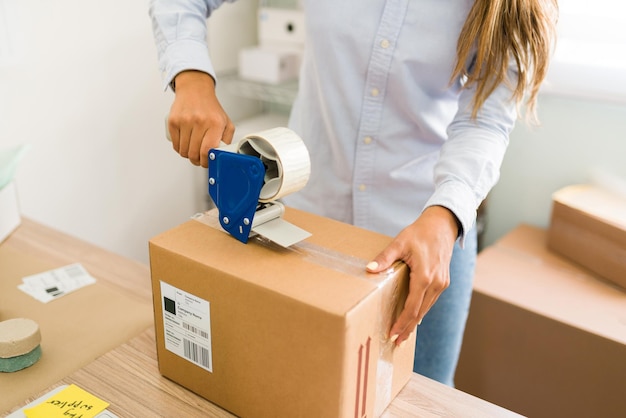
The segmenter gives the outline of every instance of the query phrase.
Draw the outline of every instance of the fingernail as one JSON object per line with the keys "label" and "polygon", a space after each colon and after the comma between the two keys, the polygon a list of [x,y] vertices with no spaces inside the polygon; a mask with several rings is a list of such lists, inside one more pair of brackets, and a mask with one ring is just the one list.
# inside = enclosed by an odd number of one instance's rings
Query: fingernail
{"label": "fingernail", "polygon": [[395,334],[391,336],[389,340],[393,343],[396,341],[399,336],[399,334]]}
{"label": "fingernail", "polygon": [[419,320],[417,324],[418,326],[422,324],[422,320],[423,318]]}
{"label": "fingernail", "polygon": [[378,263],[375,261],[370,261],[366,266],[367,269],[370,270],[376,270],[378,267]]}

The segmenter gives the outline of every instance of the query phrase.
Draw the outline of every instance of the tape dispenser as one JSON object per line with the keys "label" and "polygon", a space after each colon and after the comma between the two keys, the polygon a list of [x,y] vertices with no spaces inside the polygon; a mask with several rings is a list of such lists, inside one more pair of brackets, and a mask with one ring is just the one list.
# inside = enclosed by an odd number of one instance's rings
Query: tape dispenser
{"label": "tape dispenser", "polygon": [[[301,138],[288,128],[278,127],[245,136],[237,143],[220,146],[209,151],[208,176],[208,192],[218,210],[220,226],[241,242],[246,243],[252,233],[261,235],[284,247],[292,245],[312,235],[281,218],[285,210],[284,205],[277,200],[288,194],[298,191],[307,184],[310,174],[310,160],[308,151]],[[165,117],[165,128],[167,139],[171,141]]]}
{"label": "tape dispenser", "polygon": [[241,139],[234,147],[228,146],[209,150],[208,169],[208,191],[219,212],[219,219],[221,227],[243,243],[247,242],[251,233],[259,234],[282,246],[287,247],[308,237],[310,233],[282,219],[285,210],[284,205],[277,200],[286,195],[297,191],[306,185],[310,174],[310,161],[307,149],[300,137],[288,128],[279,127],[248,135]]}

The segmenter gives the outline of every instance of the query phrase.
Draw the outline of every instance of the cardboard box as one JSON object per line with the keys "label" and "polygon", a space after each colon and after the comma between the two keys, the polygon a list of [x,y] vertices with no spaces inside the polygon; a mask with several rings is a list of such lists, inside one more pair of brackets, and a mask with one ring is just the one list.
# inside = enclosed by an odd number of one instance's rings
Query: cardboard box
{"label": "cardboard box", "polygon": [[611,192],[596,186],[588,185],[573,185],[560,190],[553,194],[553,205],[550,224],[548,232],[548,248],[564,256],[626,290],[626,197]]}
{"label": "cardboard box", "polygon": [[400,262],[391,273],[367,274],[364,265],[391,241],[388,237],[324,218],[288,208],[285,216],[286,220],[312,233],[312,237],[288,249],[276,246],[258,237],[244,245],[218,228],[215,210],[155,237],[149,242],[159,371],[165,376],[235,414],[244,417],[359,417],[379,415],[411,377],[415,337],[397,349],[387,339],[387,333],[403,306],[408,290],[408,268]]}
{"label": "cardboard box", "polygon": [[15,183],[12,181],[0,189],[0,243],[6,239],[21,223],[21,218],[19,208],[16,188]]}
{"label": "cardboard box", "polygon": [[548,250],[546,230],[522,225],[479,254],[477,263],[473,298],[456,375],[456,388],[524,415],[534,417],[606,417],[623,416],[626,404],[626,293],[595,277],[568,260]]}

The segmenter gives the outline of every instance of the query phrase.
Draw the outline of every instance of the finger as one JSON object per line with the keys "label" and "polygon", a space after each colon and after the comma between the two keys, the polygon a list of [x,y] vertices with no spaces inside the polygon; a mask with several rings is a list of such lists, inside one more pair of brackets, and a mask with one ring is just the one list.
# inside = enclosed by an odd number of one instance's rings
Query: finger
{"label": "finger", "polygon": [[228,119],[223,133],[222,140],[223,142],[227,144],[231,144],[232,142],[235,130],[235,126],[234,125],[230,119]]}
{"label": "finger", "polygon": [[180,141],[180,133],[178,125],[173,121],[171,117],[168,117],[168,130],[173,149],[178,153]]}
{"label": "finger", "polygon": [[425,296],[424,301],[420,310],[418,314],[418,325],[419,325],[438,299],[440,293],[432,292],[428,292]]}
{"label": "finger", "polygon": [[397,346],[410,337],[411,332],[421,324],[426,315],[439,298],[439,296],[447,286],[440,286],[433,284],[424,291],[420,302],[418,297],[414,297],[416,292],[410,293],[404,308],[397,321],[392,327],[390,331],[390,339],[392,337]]}
{"label": "finger", "polygon": [[206,132],[201,144],[200,149],[200,163],[204,168],[208,168],[208,154],[210,149],[214,148],[219,147],[221,141],[227,144],[231,144],[235,129],[232,123],[229,118],[220,136],[216,135],[212,135],[211,131]]}
{"label": "finger", "polygon": [[204,135],[198,147],[198,163],[205,168],[209,167],[208,166],[208,154],[211,149],[219,147],[223,136],[222,133],[224,131],[217,129],[210,129],[205,131]]}
{"label": "finger", "polygon": [[168,118],[168,125],[170,130],[170,134],[172,138],[172,145],[175,151],[181,155],[181,156],[186,158],[188,154],[189,140],[191,134],[192,126],[191,124],[187,123],[175,114],[175,112],[171,111]]}
{"label": "finger", "polygon": [[177,151],[182,157],[186,158],[190,157],[189,156],[190,143],[193,132],[193,128],[187,127],[186,126],[179,128],[179,138]]}
{"label": "finger", "polygon": [[406,340],[421,321],[422,317],[422,312],[421,308],[423,305],[424,295],[423,293],[419,295],[411,294],[407,300],[404,308],[400,315],[390,330],[390,340],[399,345]]}
{"label": "finger", "polygon": [[380,253],[369,262],[366,266],[367,271],[374,273],[378,273],[384,271],[388,269],[398,260],[402,260],[402,253],[398,246],[393,243],[387,247]]}
{"label": "finger", "polygon": [[210,129],[204,129],[200,126],[196,126],[192,131],[190,137],[187,156],[191,163],[197,166],[201,164],[201,149],[204,139],[210,131]]}

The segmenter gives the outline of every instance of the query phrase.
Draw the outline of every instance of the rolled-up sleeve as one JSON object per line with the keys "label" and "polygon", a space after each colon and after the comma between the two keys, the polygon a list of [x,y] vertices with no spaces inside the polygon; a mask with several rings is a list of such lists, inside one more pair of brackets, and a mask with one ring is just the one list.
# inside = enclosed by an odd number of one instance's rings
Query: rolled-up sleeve
{"label": "rolled-up sleeve", "polygon": [[[472,102],[475,92],[474,88],[465,89],[461,94],[458,111],[447,130],[448,138],[441,149],[439,159],[434,168],[435,191],[424,207],[439,205],[447,208],[455,214],[462,227],[460,234],[462,244],[465,233],[473,227],[476,220],[476,210],[499,179],[500,169],[509,140],[509,136],[517,118],[517,111],[511,88],[508,83],[501,83],[486,100],[475,119],[472,119]],[[508,72],[509,80],[517,81],[517,71],[514,63],[510,64]]]}

